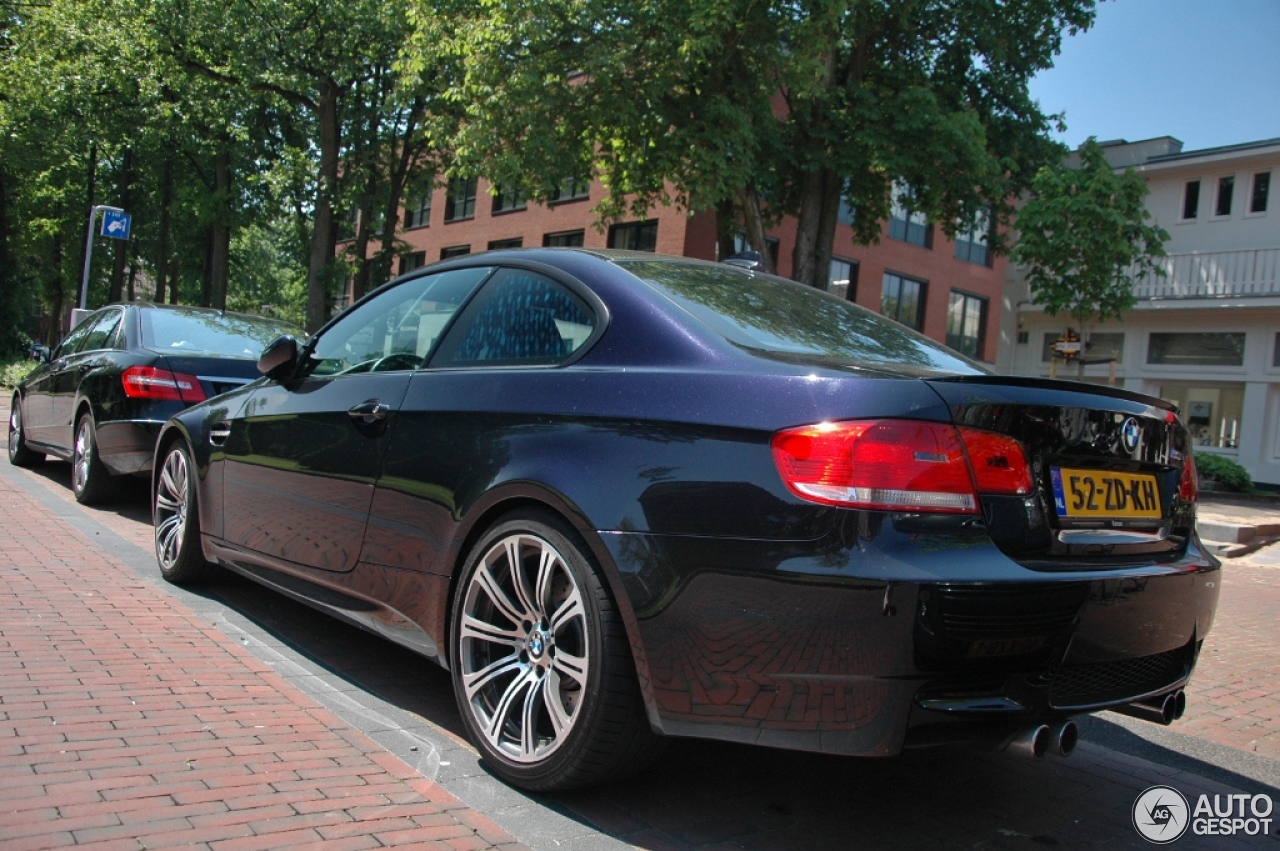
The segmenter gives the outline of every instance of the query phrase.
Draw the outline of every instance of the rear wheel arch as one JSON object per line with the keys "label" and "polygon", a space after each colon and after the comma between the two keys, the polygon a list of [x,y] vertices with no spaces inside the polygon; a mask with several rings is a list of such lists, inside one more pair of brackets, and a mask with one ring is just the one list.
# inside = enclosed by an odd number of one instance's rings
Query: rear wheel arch
{"label": "rear wheel arch", "polygon": [[[573,531],[578,542],[600,567],[614,602],[622,616],[629,639],[646,706],[651,720],[656,718],[656,706],[650,689],[646,658],[641,644],[635,615],[615,564],[599,536],[586,520],[585,514],[553,492],[530,482],[525,482],[488,493],[467,511],[460,529],[451,558],[449,584],[443,623],[452,624],[454,598],[457,585],[471,552],[486,532],[507,516],[522,510],[549,512]],[[447,665],[453,665],[453,660],[447,657],[449,644],[447,638],[444,644]]]}

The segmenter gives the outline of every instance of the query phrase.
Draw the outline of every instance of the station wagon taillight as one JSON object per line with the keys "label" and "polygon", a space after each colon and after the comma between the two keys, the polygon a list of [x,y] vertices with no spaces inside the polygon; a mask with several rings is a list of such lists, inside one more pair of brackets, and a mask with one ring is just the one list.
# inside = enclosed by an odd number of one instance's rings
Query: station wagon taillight
{"label": "station wagon taillight", "polygon": [[987,431],[941,423],[905,420],[825,422],[786,430],[776,434],[772,441],[773,457],[784,482],[793,493],[805,500],[841,506],[885,510],[977,514],[979,494],[1029,494],[1032,489],[1031,473],[1021,445],[1011,437]]}
{"label": "station wagon taillight", "polygon": [[205,400],[206,396],[197,377],[160,368],[148,366],[133,366],[122,372],[122,382],[125,395],[130,398],[141,399],[181,401],[189,405]]}

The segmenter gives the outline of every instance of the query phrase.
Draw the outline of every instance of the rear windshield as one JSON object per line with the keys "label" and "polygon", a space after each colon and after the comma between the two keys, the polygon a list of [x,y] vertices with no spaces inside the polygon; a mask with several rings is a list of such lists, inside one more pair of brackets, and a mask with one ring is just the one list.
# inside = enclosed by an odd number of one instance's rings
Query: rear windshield
{"label": "rear windshield", "polygon": [[147,309],[141,311],[142,347],[158,352],[209,355],[237,358],[258,359],[267,344],[283,334],[291,334],[300,339],[306,335],[297,327],[285,322],[243,315]]}
{"label": "rear windshield", "polygon": [[920,374],[979,374],[987,372],[980,365],[914,331],[841,298],[784,279],[727,266],[660,261],[618,261],[623,268],[647,282],[732,343],[776,359],[878,368]]}

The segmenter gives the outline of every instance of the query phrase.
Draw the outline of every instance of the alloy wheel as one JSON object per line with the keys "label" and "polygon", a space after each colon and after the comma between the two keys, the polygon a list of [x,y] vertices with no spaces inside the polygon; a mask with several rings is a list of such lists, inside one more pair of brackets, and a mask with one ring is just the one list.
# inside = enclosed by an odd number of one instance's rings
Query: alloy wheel
{"label": "alloy wheel", "polygon": [[468,579],[459,628],[461,686],[473,719],[490,746],[515,763],[533,763],[545,759],[563,744],[578,720],[590,666],[587,615],[581,589],[561,554],[547,541],[535,535],[515,533],[499,540],[487,551]]}
{"label": "alloy wheel", "polygon": [[181,555],[186,530],[189,502],[189,475],[186,457],[183,452],[174,449],[167,456],[157,482],[154,511],[156,551],[161,568],[166,572],[174,570]]}
{"label": "alloy wheel", "polygon": [[8,437],[8,451],[11,462],[15,460],[20,449],[22,438],[22,422],[20,405],[15,397],[10,414]]}
{"label": "alloy wheel", "polygon": [[73,487],[76,492],[82,492],[86,489],[91,472],[92,456],[94,450],[92,425],[87,416],[81,420],[74,447],[73,468]]}

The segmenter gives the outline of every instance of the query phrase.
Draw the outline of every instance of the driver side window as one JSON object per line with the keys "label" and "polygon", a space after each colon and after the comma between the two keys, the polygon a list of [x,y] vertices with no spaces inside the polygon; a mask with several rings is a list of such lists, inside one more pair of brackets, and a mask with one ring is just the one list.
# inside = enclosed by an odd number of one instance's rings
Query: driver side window
{"label": "driver side window", "polygon": [[347,314],[318,338],[311,354],[309,374],[317,376],[418,369],[430,353],[451,316],[492,269],[484,267],[461,269],[415,278],[386,291]]}

